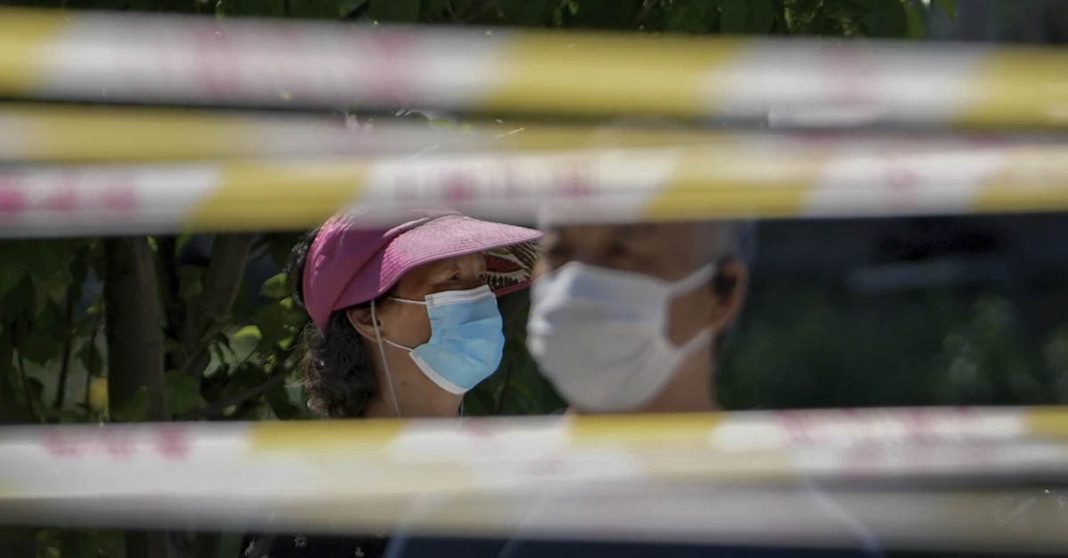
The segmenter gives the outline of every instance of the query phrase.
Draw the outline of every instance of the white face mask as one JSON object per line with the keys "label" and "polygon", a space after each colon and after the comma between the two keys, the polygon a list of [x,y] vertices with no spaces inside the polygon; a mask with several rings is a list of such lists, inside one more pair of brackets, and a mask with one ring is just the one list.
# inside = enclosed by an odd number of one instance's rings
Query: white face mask
{"label": "white face mask", "polygon": [[548,276],[540,278],[533,286],[531,314],[528,329],[528,346],[543,372],[570,403],[583,410],[602,412],[633,410],[647,403],[661,391],[683,361],[712,342],[712,330],[705,329],[678,348],[669,340],[667,330],[669,305],[674,298],[708,284],[716,272],[711,263],[678,282],[664,281],[635,273],[570,262]]}

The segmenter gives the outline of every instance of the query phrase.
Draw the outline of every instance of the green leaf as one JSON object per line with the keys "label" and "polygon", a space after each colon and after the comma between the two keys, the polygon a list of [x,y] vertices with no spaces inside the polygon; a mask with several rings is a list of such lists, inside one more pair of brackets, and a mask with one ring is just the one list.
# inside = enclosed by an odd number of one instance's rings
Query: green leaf
{"label": "green leaf", "polygon": [[222,331],[215,332],[214,339],[216,349],[222,352],[223,349],[232,356],[236,355],[230,342],[230,338]]}
{"label": "green leaf", "polygon": [[148,387],[141,385],[135,393],[124,401],[117,405],[110,405],[110,417],[113,422],[141,422],[147,419],[149,408]]}
{"label": "green leaf", "polygon": [[253,325],[248,325],[239,329],[233,336],[235,340],[240,340],[245,341],[249,340],[258,341],[262,338],[262,334],[257,326]]}
{"label": "green leaf", "polygon": [[184,415],[204,405],[204,401],[200,394],[200,383],[197,377],[181,374],[172,373],[166,375],[166,380],[169,410],[174,415]]}
{"label": "green leaf", "polygon": [[944,11],[951,21],[955,21],[957,17],[957,4],[956,0],[933,0],[932,3],[940,8]]}
{"label": "green leaf", "polygon": [[254,322],[261,332],[260,350],[268,350],[296,334],[304,322],[301,311],[286,308],[281,304],[270,304],[257,310]]}
{"label": "green leaf", "polygon": [[287,297],[290,293],[290,290],[286,273],[279,273],[267,279],[263,284],[261,288],[260,293],[264,296],[271,299],[279,299]]}
{"label": "green leaf", "polygon": [[261,348],[267,348],[272,346],[279,340],[285,336],[285,310],[279,306],[273,304],[271,305],[262,307],[257,311],[255,321],[258,328],[261,332]]}
{"label": "green leaf", "polygon": [[900,0],[868,0],[871,9],[864,14],[861,21],[869,36],[880,38],[900,38],[908,35],[908,16],[904,7]]}
{"label": "green leaf", "polygon": [[418,21],[421,7],[419,0],[370,0],[369,14],[372,19],[379,22],[402,23],[414,23]]}
{"label": "green leaf", "polygon": [[925,19],[926,13],[926,9],[921,5],[909,3],[906,5],[907,25],[906,36],[911,39],[923,39],[926,35],[926,23]]}
{"label": "green leaf", "polygon": [[255,357],[254,352],[259,345],[262,339],[262,334],[257,325],[246,325],[231,334],[231,345],[234,355],[234,362],[240,362]]}
{"label": "green leaf", "polygon": [[731,34],[763,34],[769,30],[773,21],[773,13],[771,0],[724,0],[721,7],[721,32]]}

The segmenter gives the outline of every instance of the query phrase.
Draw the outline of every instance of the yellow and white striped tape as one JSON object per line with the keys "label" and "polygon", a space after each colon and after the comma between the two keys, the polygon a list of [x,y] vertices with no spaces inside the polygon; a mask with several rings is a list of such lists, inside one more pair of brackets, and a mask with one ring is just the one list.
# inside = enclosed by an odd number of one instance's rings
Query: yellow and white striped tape
{"label": "yellow and white striped tape", "polygon": [[399,209],[446,208],[485,218],[513,222],[532,222],[547,215],[557,222],[630,222],[714,218],[865,216],[1020,211],[1054,211],[1068,208],[1068,146],[1055,142],[984,139],[903,137],[895,139],[805,135],[728,135],[713,144],[668,148],[591,149],[560,152],[480,153],[399,158],[298,161],[239,161],[172,166],[9,167],[0,170],[0,236],[73,235],[201,230],[265,230],[311,228],[342,208],[352,209],[369,225]]}
{"label": "yellow and white striped tape", "polygon": [[[563,496],[570,504],[588,506],[610,494],[610,505],[624,505],[627,494],[639,498],[648,514],[650,500],[684,488],[691,496],[743,490],[798,486],[798,482],[951,480],[958,483],[1045,480],[1054,485],[1068,480],[1068,411],[1056,408],[929,408],[761,413],[395,421],[274,422],[237,424],[178,423],[147,425],[8,427],[0,429],[0,523],[68,521],[101,525],[187,525],[192,519],[217,529],[309,527],[328,530],[399,524],[430,501],[448,506],[420,519],[425,527],[457,531],[478,528],[497,533],[528,523],[525,513],[545,495]],[[1063,542],[1068,535],[1062,529],[1052,534]]]}
{"label": "yellow and white striped tape", "polygon": [[7,10],[0,12],[0,96],[104,101],[317,106],[411,106],[485,112],[544,112],[571,115],[625,114],[688,117],[773,117],[777,122],[822,125],[892,122],[979,126],[1064,128],[1068,123],[1068,52],[1063,49],[852,42],[675,38],[535,32],[406,29],[124,15],[96,15]]}
{"label": "yellow and white striped tape", "polygon": [[371,123],[359,123],[352,119],[223,111],[213,111],[18,104],[0,104],[0,162],[43,163],[215,160],[239,158],[301,158],[331,156],[421,155],[468,152],[569,150],[614,147],[659,147],[712,144],[724,141],[723,134],[699,129],[576,125],[514,122],[432,123],[414,122],[410,119],[377,118]]}

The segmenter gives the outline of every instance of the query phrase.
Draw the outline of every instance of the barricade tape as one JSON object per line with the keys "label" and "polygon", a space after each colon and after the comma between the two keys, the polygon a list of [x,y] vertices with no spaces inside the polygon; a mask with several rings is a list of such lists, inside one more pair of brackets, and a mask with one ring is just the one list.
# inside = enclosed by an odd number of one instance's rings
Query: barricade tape
{"label": "barricade tape", "polygon": [[537,151],[608,147],[663,147],[726,142],[722,134],[700,130],[639,127],[530,124],[522,122],[496,123],[437,123],[430,125],[405,119],[379,118],[372,124],[361,124],[349,119],[240,112],[20,105],[0,103],[0,160],[20,163],[206,160],[265,157],[277,157],[417,155],[500,150]]}
{"label": "barricade tape", "polygon": [[509,222],[532,222],[547,215],[559,223],[663,221],[714,218],[873,216],[1060,210],[1068,207],[1068,147],[1060,143],[905,138],[893,141],[811,136],[742,136],[726,136],[717,144],[671,148],[579,150],[553,153],[484,153],[367,160],[303,161],[243,161],[166,167],[12,167],[0,169],[0,236],[89,235],[190,230],[263,230],[311,228],[339,209],[350,208],[370,226],[404,208],[446,208],[485,218]]}
{"label": "barricade tape", "polygon": [[[866,482],[877,481],[950,481],[960,489],[1003,479],[1028,483],[1043,479],[1051,489],[1068,481],[1068,410],[1053,408],[930,408],[916,409],[633,416],[397,421],[372,420],[206,424],[184,423],[145,425],[10,427],[0,429],[0,523],[55,522],[102,525],[206,526],[213,529],[353,529],[411,523],[425,529],[453,532],[478,529],[497,534],[532,522],[529,513],[547,504],[561,513],[540,518],[546,529],[567,530],[563,517],[577,522],[570,528],[592,527],[643,528],[640,520],[679,519],[664,535],[720,533],[698,509],[723,497],[735,503],[754,498],[798,499],[790,491],[812,480],[833,488],[836,481]],[[906,527],[945,537],[993,520],[988,509],[960,507],[962,503],[993,505],[1004,493],[917,494],[910,505],[904,493],[885,492],[885,483],[854,495],[854,505],[879,510],[875,503],[898,500],[894,513],[873,520],[899,532]],[[1041,543],[1068,542],[1061,514],[1053,531],[1035,528],[1044,522],[1003,530],[1033,534]],[[903,508],[922,512],[914,518],[902,517]]]}
{"label": "barricade tape", "polygon": [[170,17],[97,15],[6,10],[0,13],[0,96],[108,101],[315,106],[412,106],[467,111],[599,115],[614,114],[695,117],[774,117],[778,122],[823,125],[853,125],[887,122],[1064,128],[1068,123],[1068,52],[1063,49],[944,46],[891,43],[676,38],[498,31],[392,29],[363,26],[236,21]]}

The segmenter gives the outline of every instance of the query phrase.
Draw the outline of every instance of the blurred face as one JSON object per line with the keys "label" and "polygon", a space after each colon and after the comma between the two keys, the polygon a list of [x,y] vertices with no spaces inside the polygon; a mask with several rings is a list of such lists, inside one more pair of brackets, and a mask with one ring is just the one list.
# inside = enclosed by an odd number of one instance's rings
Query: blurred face
{"label": "blurred face", "polygon": [[[412,361],[407,351],[387,344],[383,344],[391,377],[386,379],[384,370],[377,370],[381,390],[388,390],[387,380],[391,380],[402,413],[406,416],[454,416],[463,397],[445,391],[432,382]],[[473,289],[485,284],[486,262],[483,254],[472,254],[432,262],[412,269],[399,280],[391,296],[403,299],[422,301],[427,295],[441,292]],[[414,348],[429,341],[432,333],[426,307],[418,304],[410,304],[387,299],[375,304],[375,314],[378,320],[378,329],[383,338],[408,348]],[[360,308],[349,310],[349,320],[362,334],[365,346],[377,362],[380,357],[369,309]],[[389,393],[382,393],[380,397],[388,403]]]}
{"label": "blurred face", "polygon": [[[679,281],[707,263],[701,251],[702,242],[710,241],[699,237],[704,228],[692,223],[657,224],[568,226],[551,229],[542,240],[543,256],[538,265],[539,274],[553,271],[573,261],[606,268],[636,273],[663,280]],[[718,297],[711,288],[701,288],[681,294],[672,300],[668,313],[668,338],[679,347],[704,329],[724,325],[724,321],[732,317],[737,301]],[[735,264],[725,266],[718,272],[737,275],[742,270]]]}

